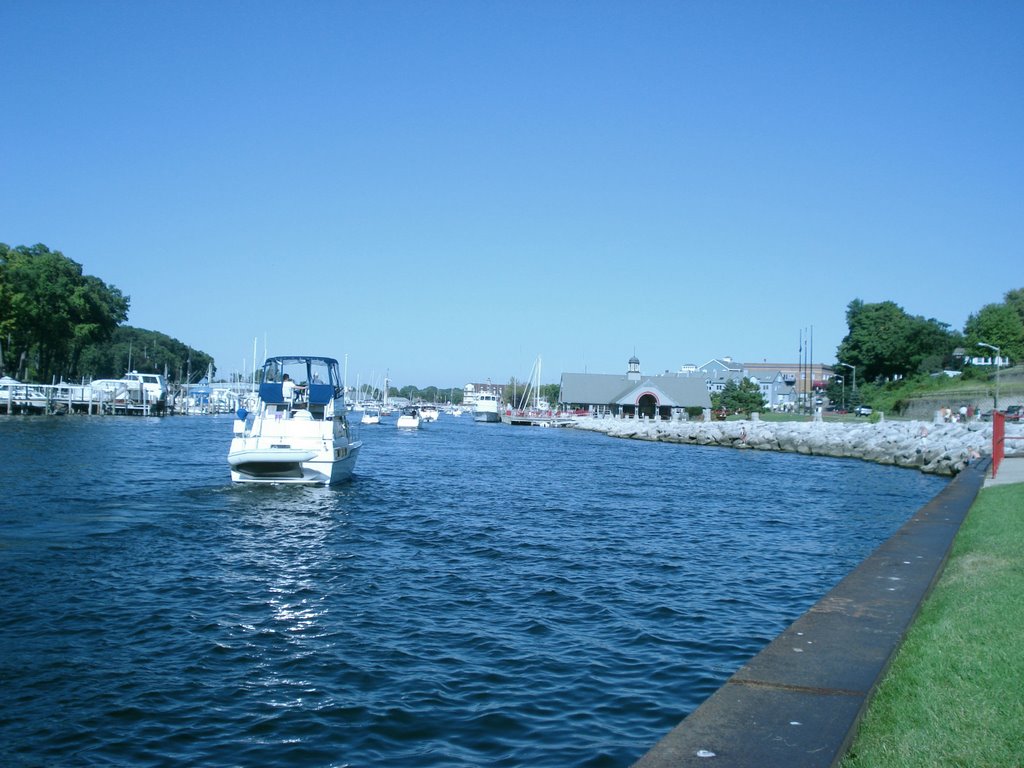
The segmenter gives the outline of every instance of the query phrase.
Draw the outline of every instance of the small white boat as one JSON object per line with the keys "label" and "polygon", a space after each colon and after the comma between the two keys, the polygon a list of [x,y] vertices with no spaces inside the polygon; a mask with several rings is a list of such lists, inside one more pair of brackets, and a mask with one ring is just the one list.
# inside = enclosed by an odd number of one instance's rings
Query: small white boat
{"label": "small white boat", "polygon": [[499,397],[497,394],[487,393],[480,393],[476,398],[474,409],[474,421],[481,422],[495,423],[501,421]]}
{"label": "small white boat", "polygon": [[380,424],[381,418],[380,411],[375,409],[364,409],[360,422],[364,425],[373,425]]}
{"label": "small white boat", "polygon": [[269,357],[263,367],[258,402],[254,411],[239,410],[228,455],[232,481],[239,483],[272,483],[328,485],[343,481],[351,477],[362,442],[352,439],[346,413],[344,394],[337,361],[332,358],[305,356]]}
{"label": "small white boat", "polygon": [[439,414],[438,409],[435,405],[427,404],[419,407],[421,421],[424,422],[437,421]]}
{"label": "small white boat", "polygon": [[420,428],[421,420],[418,409],[412,406],[408,406],[403,408],[396,422],[397,428],[416,429]]}
{"label": "small white boat", "polygon": [[46,411],[48,401],[46,392],[39,386],[24,384],[12,378],[5,376],[0,379],[0,405],[5,413],[23,412],[25,413]]}

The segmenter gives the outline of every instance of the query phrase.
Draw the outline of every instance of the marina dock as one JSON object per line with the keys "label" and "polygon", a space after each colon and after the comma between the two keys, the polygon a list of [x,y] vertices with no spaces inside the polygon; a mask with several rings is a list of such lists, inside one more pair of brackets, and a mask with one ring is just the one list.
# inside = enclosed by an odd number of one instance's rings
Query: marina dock
{"label": "marina dock", "polygon": [[0,389],[0,415],[58,415],[71,414],[152,416],[175,415],[206,415],[233,412],[250,397],[251,384],[245,383],[219,383],[213,386],[200,384],[172,387],[165,396],[158,399],[150,396],[144,388],[128,387],[115,392],[95,389],[88,384],[61,383],[50,385],[16,383],[4,384]]}
{"label": "marina dock", "polygon": [[56,415],[74,413],[93,415],[163,415],[167,410],[166,400],[152,401],[138,392],[123,393],[115,397],[113,393],[94,391],[90,386],[62,383],[53,385],[19,384],[6,385],[0,395],[0,415],[30,415],[35,414]]}

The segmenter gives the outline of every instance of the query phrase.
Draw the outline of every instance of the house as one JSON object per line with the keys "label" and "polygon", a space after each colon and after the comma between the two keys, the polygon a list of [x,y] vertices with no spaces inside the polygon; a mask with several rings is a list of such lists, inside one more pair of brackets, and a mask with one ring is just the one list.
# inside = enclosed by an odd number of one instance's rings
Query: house
{"label": "house", "polygon": [[758,384],[767,407],[772,410],[787,410],[796,406],[798,394],[794,378],[780,370],[770,374],[763,373],[748,377]]}
{"label": "house", "polygon": [[634,356],[629,360],[627,374],[562,373],[559,402],[564,409],[589,411],[593,415],[610,414],[616,416],[670,419],[679,417],[688,409],[709,409],[711,404],[708,389],[703,378],[669,373],[648,376],[641,373],[639,360]]}
{"label": "house", "polygon": [[748,376],[752,376],[760,379],[764,376],[781,372],[788,383],[796,384],[798,389],[804,389],[798,382],[807,380],[809,375],[812,389],[824,389],[828,384],[829,379],[835,375],[833,367],[822,363],[774,363],[765,361],[757,363],[751,362],[743,363],[742,367]]}
{"label": "house", "polygon": [[722,391],[729,380],[738,383],[748,376],[742,365],[734,362],[730,356],[711,360],[698,368],[696,373],[704,378],[708,391],[713,393]]}
{"label": "house", "polygon": [[730,356],[711,360],[696,369],[697,374],[705,377],[709,392],[721,392],[730,379],[738,383],[743,379],[749,379],[758,385],[768,407],[775,410],[797,406],[798,401],[809,399],[811,392],[823,390],[834,373],[832,367],[819,363],[811,365],[762,362],[758,363],[736,363]]}

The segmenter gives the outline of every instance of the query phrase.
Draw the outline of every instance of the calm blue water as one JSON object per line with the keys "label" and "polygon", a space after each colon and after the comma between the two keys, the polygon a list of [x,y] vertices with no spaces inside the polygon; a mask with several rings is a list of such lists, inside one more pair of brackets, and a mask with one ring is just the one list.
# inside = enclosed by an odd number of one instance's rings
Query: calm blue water
{"label": "calm blue water", "polygon": [[6,765],[419,766],[627,766],[943,487],[944,479],[852,461],[618,440],[572,430],[515,428],[444,417],[416,433],[400,432],[391,425],[361,428],[364,447],[353,483],[331,489],[232,486],[227,477],[230,418],[0,417],[0,763]]}

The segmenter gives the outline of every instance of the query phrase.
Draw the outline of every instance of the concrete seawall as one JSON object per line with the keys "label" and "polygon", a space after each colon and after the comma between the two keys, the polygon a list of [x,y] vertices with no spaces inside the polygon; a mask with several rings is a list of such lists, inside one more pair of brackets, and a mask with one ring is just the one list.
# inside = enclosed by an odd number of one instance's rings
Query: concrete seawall
{"label": "concrete seawall", "polygon": [[863,713],[923,602],[941,573],[955,537],[980,488],[990,461],[984,458],[960,474],[849,575],[744,666],[635,764],[636,768],[680,768],[684,766],[711,766],[735,768],[828,768],[837,764],[849,747]]}
{"label": "concrete seawall", "polygon": [[[685,766],[716,766],[734,768],[835,768],[848,750],[864,712],[925,599],[940,576],[955,537],[991,467],[991,424],[907,422],[852,423],[735,421],[702,423],[580,418],[573,426],[622,438],[793,452],[817,456],[848,457],[957,477],[871,555],[638,760],[634,768],[681,768]],[[1006,455],[1024,457],[1024,439],[1007,441]],[[1024,426],[1007,426],[1007,436],[1024,437]]]}
{"label": "concrete seawall", "polygon": [[[722,446],[739,449],[784,451],[816,456],[854,458],[878,463],[918,469],[927,473],[950,476],[955,475],[983,456],[991,455],[992,425],[984,422],[954,423],[931,423],[923,421],[882,421],[874,423],[824,422],[771,422],[756,420],[716,422],[694,422],[584,418],[574,420],[573,428],[600,432],[614,437],[698,445]],[[1024,440],[1012,440],[1007,443],[1006,456],[1024,455]],[[1007,435],[1024,435],[1024,426],[1007,426]]]}

